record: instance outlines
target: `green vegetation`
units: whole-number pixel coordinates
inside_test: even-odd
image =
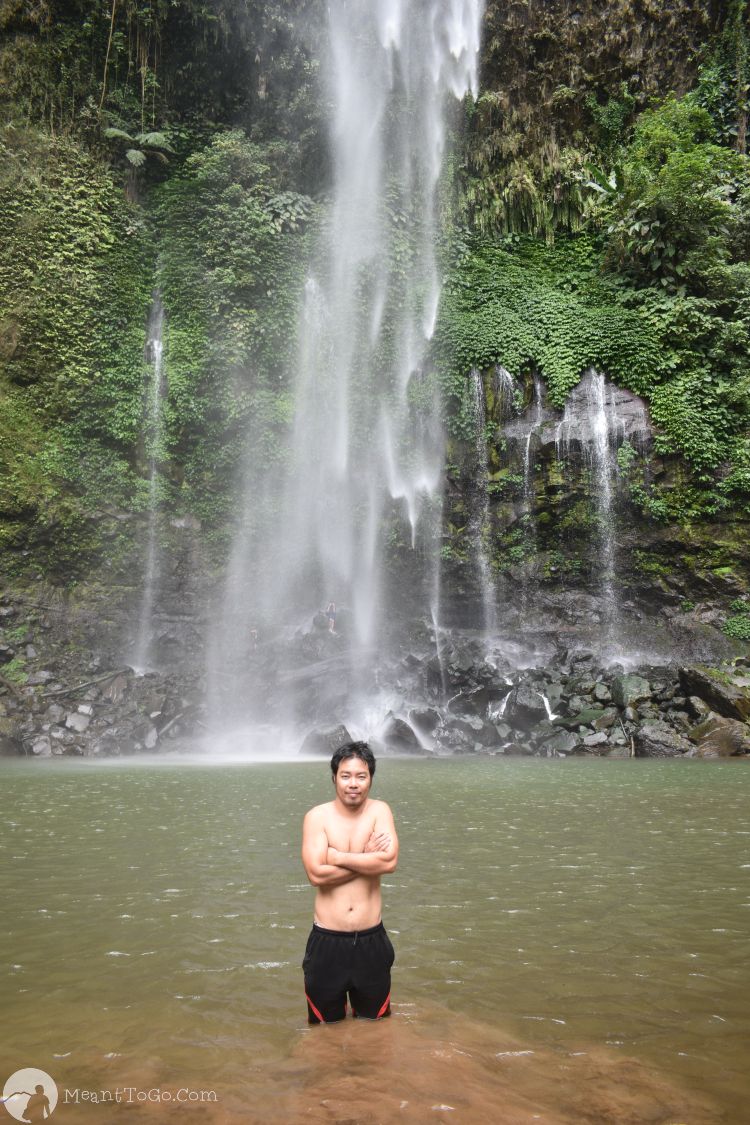
[[[15,657],[0,668],[0,673],[4,678],[12,683],[19,685],[25,684],[28,678],[28,674],[25,669],[26,661],[20,657]]]
[[[734,609],[738,611],[734,615],[727,618],[722,627],[722,631],[728,636],[739,640],[750,641],[750,603],[742,601],[735,601],[730,608]]]
[[[498,363],[517,373],[536,367],[548,383],[551,402],[561,406],[586,367],[595,363],[625,385],[645,382],[660,362],[658,337],[645,317],[622,303],[618,286],[600,275],[601,258],[593,241],[582,236],[548,247],[526,236],[496,244],[475,239],[457,259],[446,284],[437,337],[439,359],[447,396],[460,403],[464,373],[472,367],[485,368]]]
[[[678,100],[671,96],[639,116],[629,144],[620,146],[617,170],[610,178],[589,168],[588,234],[557,235],[553,246],[527,234],[464,239],[455,257],[446,288],[438,334],[438,359],[455,432],[467,436],[469,420],[464,403],[463,378],[470,367],[486,368],[499,363],[517,374],[538,370],[548,384],[550,402],[560,407],[586,367],[594,365],[617,383],[646,398],[658,429],[657,454],[681,454],[691,467],[695,489],[706,494],[700,507],[708,514],[731,507],[750,511],[748,424],[750,406],[750,177],[746,155],[721,147],[711,115],[692,94]],[[643,512],[663,521],[674,517],[674,511],[653,492],[633,485],[633,496]],[[612,153],[611,128],[603,151]]]
[[[0,220],[6,233],[0,249],[0,543],[18,567],[28,549],[56,576],[83,574],[103,547],[102,512],[139,513],[147,506],[147,454],[157,453],[159,502],[167,511],[198,515],[218,548],[227,539],[237,481],[258,485],[249,531],[275,515],[263,510],[262,474],[280,472],[290,420],[298,303],[329,177],[320,73],[323,0],[248,0],[245,5],[194,0],[75,0],[59,6],[0,0]],[[526,383],[541,373],[552,405],[561,406],[585,369],[593,365],[646,400],[658,432],[655,454],[669,465],[654,478],[642,455],[626,443],[617,458],[634,507],[649,523],[665,525],[750,515],[750,188],[746,140],[750,71],[746,4],[707,5],[691,0],[649,6],[648,18],[628,0],[581,0],[574,22],[561,2],[506,5],[487,3],[481,97],[457,116],[452,181],[441,192],[446,282],[432,357],[442,387],[452,450],[474,436],[466,373],[501,363]],[[144,360],[145,327],[153,291],[159,289],[166,311],[164,429],[156,451],[141,433],[151,370]],[[511,508],[525,482],[508,464],[496,426],[487,424],[492,509]],[[401,213],[394,186],[392,256],[405,277],[421,217]],[[560,506],[559,526],[570,537],[597,524],[576,484]],[[507,539],[497,536],[500,566],[524,561],[536,550],[522,521]],[[536,501],[539,540],[547,535],[544,504],[563,483],[560,466],[548,468],[548,497]],[[551,552],[543,574],[576,573],[575,560]],[[369,426],[366,371],[354,410],[361,433]],[[387,370],[391,347],[386,311],[379,366]],[[458,527],[444,557],[463,558]],[[108,543],[110,554],[133,533],[122,529]]]
[[[87,558],[85,522],[103,503],[122,504],[136,502],[137,489],[132,452],[140,428],[144,329],[147,295],[148,253],[141,216],[126,202],[108,170],[72,140],[9,127],[0,136],[0,208],[6,232],[0,253],[0,395],[3,401],[0,452],[0,536],[5,547],[54,540],[53,560],[62,568],[84,565]]]

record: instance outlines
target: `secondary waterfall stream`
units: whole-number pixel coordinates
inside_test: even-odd
[[[147,329],[145,359],[151,371],[144,417],[144,443],[148,466],[148,521],[144,557],[142,589],[137,630],[133,652],[133,666],[140,671],[148,667],[152,648],[153,616],[159,566],[157,536],[157,512],[159,496],[159,478],[158,465],[162,435],[161,417],[163,388],[163,363],[165,311],[160,294],[156,292],[153,297]]]
[[[481,596],[483,615],[483,628],[485,636],[491,635],[496,630],[496,613],[495,590],[485,539],[486,529],[489,523],[488,473],[486,427],[486,412],[483,382],[479,370],[473,369],[470,374],[470,382],[473,411],[475,454],[474,477],[474,503],[469,522],[469,536],[473,545],[474,559]]]

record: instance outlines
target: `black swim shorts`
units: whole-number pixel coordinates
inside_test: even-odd
[[[390,1015],[391,968],[395,958],[394,948],[381,921],[377,926],[356,932],[330,930],[314,924],[307,943],[303,964],[309,1023],[313,1024],[334,1022],[345,1018],[348,995],[354,1017],[377,1019]]]

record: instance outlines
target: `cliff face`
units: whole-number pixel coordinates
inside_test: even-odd
[[[445,291],[431,364],[441,381],[449,438],[442,551],[443,598],[450,620],[482,626],[491,599],[508,629],[591,633],[603,626],[675,623],[689,637],[709,628],[718,650],[726,643],[716,626],[747,634],[747,510],[750,476],[747,430],[750,193],[741,142],[744,4],[535,2],[486,4],[480,97],[456,126],[452,186],[444,199]],[[330,172],[324,126],[322,4],[251,4],[240,22],[234,5],[185,3],[161,11],[152,27],[132,4],[118,7],[109,57],[107,18],[83,4],[66,6],[55,22],[33,5],[1,6],[4,131],[0,205],[11,230],[0,276],[0,388],[4,400],[0,528],[6,582],[26,588],[41,573],[66,594],[67,617],[112,654],[129,652],[141,599],[152,472],[157,497],[154,536],[165,559],[153,608],[162,662],[201,665],[211,601],[237,522],[238,465],[251,483],[259,465],[284,467],[297,306]],[[426,606],[424,571],[393,513],[391,604]],[[149,307],[157,287],[166,307],[161,425],[158,436],[146,422],[153,367],[145,346]],[[613,422],[606,471],[593,458],[596,424],[579,382],[589,367],[605,378]],[[243,533],[259,536],[273,515],[259,491]],[[93,64],[61,70],[65,53]]]
[[[717,30],[727,5],[689,0],[672,0],[666,3],[626,0],[609,0],[605,5],[591,0],[568,0],[518,0],[510,4],[489,3],[486,10],[482,76],[482,91],[495,94],[508,119],[533,132],[526,140],[527,152],[536,146],[545,129],[553,129],[560,142],[585,137],[589,124],[581,98],[593,91],[601,101],[618,93],[623,82],[643,104],[672,90],[683,95],[695,80],[698,52],[711,33]]]

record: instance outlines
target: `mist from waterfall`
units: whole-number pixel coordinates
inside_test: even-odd
[[[222,660],[241,659],[243,638],[258,623],[270,633],[307,627],[315,613],[334,601],[351,645],[363,654],[377,645],[385,606],[384,526],[401,524],[404,543],[424,556],[424,589],[438,635],[440,516],[445,446],[438,381],[426,363],[427,348],[435,327],[440,293],[436,204],[447,134],[446,113],[450,101],[478,92],[477,65],[483,0],[333,0],[329,6],[329,55],[325,68],[331,106],[330,139],[334,177],[330,210],[305,288],[299,323],[290,448],[284,480],[272,482],[278,497],[278,515],[261,543],[239,533],[233,549],[220,624]],[[250,493],[243,500],[247,508],[260,501]]]

